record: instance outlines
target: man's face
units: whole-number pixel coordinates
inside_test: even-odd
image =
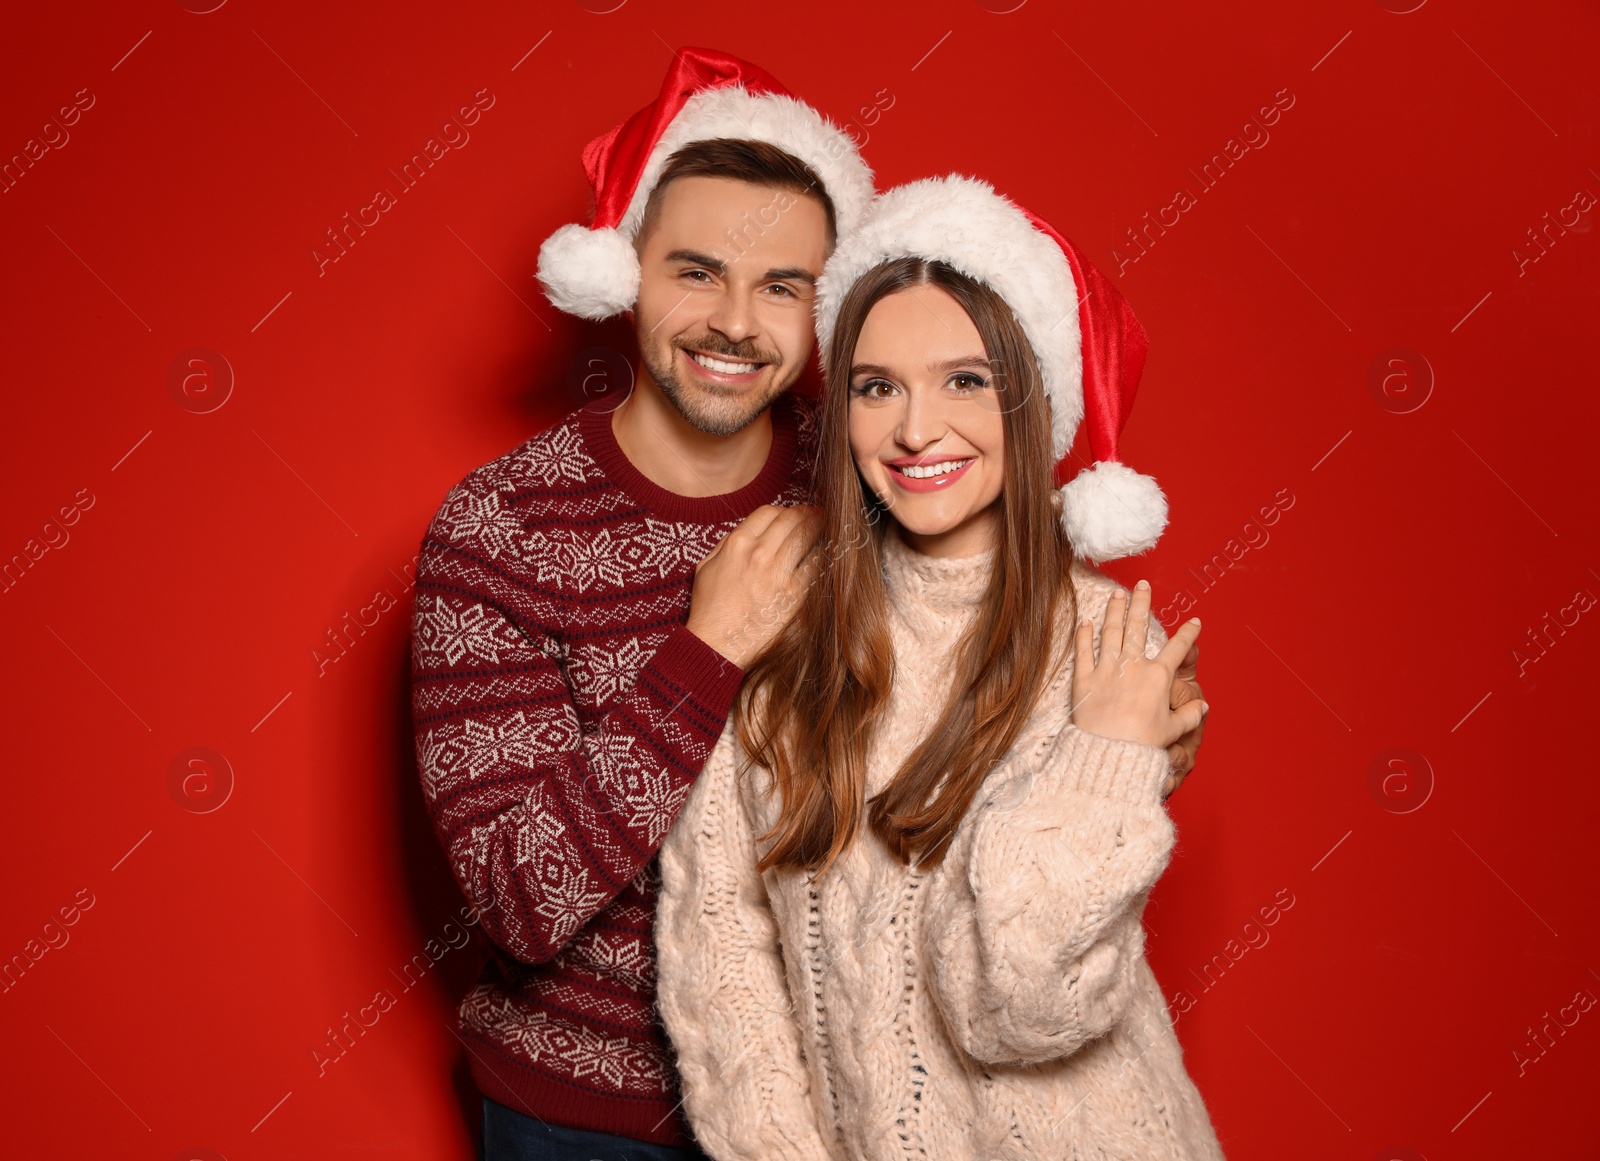
[[[642,279],[634,317],[645,372],[693,426],[710,434],[728,435],[743,429],[794,383],[808,361],[814,342],[812,307],[815,285],[829,250],[825,209],[815,197],[723,178],[694,176],[676,179],[662,192],[654,221],[646,226],[637,244]]]

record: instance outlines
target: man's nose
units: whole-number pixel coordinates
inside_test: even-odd
[[[729,289],[725,291],[707,320],[708,326],[733,343],[741,342],[759,332],[750,292]]]

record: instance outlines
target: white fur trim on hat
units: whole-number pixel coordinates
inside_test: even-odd
[[[879,197],[859,229],[843,238],[824,269],[815,301],[819,349],[826,362],[841,303],[851,286],[871,269],[887,259],[912,256],[941,261],[993,288],[1010,305],[1033,348],[1050,405],[1054,457],[1066,456],[1083,416],[1081,351],[1078,294],[1068,259],[1054,240],[1034,227],[1024,212],[981,180],[954,175],[917,181],[892,189]]]
[[[1061,521],[1077,554],[1096,561],[1116,559],[1147,551],[1156,544],[1169,519],[1166,497],[1154,479],[1139,473],[1117,461],[1107,460],[1082,471],[1061,489],[1064,501]]]
[[[763,141],[794,155],[815,171],[834,206],[839,235],[855,228],[874,196],[873,176],[850,137],[801,100],[777,94],[751,94],[740,85],[704,90],[689,98],[653,148],[624,216],[615,229],[563,226],[539,250],[538,278],[551,302],[563,311],[591,319],[604,319],[632,308],[637,298],[640,274],[634,244],[649,196],[673,152],[696,141],[726,138]]]
[[[688,99],[653,149],[618,231],[631,241],[636,237],[648,198],[673,152],[696,141],[726,138],[761,141],[778,147],[803,161],[816,172],[834,205],[840,236],[855,228],[874,197],[873,175],[850,137],[802,100],[777,94],[751,94],[740,85],[705,90]]]
[[[550,302],[563,312],[599,321],[631,308],[637,298],[641,274],[634,246],[614,229],[592,229],[570,223],[556,230],[541,246],[538,259],[538,277]]]

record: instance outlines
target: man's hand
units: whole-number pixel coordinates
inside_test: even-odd
[[[1172,770],[1163,785],[1162,794],[1164,799],[1176,790],[1194,767],[1202,738],[1205,722],[1203,717],[1200,724],[1167,747]],[[1199,650],[1197,643],[1192,645],[1176,672],[1171,689],[1170,704],[1173,709],[1188,701],[1203,700],[1197,677]]]
[[[767,505],[758,509],[720,542],[696,567],[687,629],[739,668],[746,668],[787,621],[821,566],[820,554],[812,551],[820,531],[820,516],[814,508]]]

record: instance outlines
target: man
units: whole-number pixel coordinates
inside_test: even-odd
[[[872,196],[872,176],[846,137],[759,69],[730,57],[689,49],[679,54],[658,99],[584,152],[597,206],[592,227],[564,226],[541,248],[540,278],[556,306],[591,319],[631,310],[642,357],[634,390],[620,406],[589,405],[469,476],[447,496],[424,541],[416,588],[413,707],[419,765],[429,812],[462,887],[478,908],[494,953],[459,1012],[473,1076],[484,1095],[484,1157],[698,1158],[680,1114],[671,1054],[654,1012],[655,854],[724,725],[742,674],[816,566],[807,556],[816,535],[805,507],[814,440],[810,406],[786,393],[811,357],[813,287],[836,237],[858,219]]]

